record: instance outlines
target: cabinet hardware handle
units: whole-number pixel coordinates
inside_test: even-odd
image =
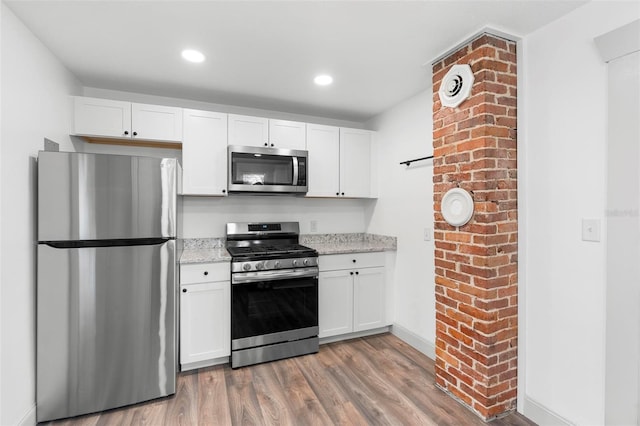
[[[354,273],[357,275],[359,275],[359,272],[357,271]]]
[[[340,195],[339,192],[336,192],[336,196],[339,196]]]
[[[268,146],[268,143],[264,143],[264,146]]]
[[[343,191],[341,194],[343,197],[345,195]]]
[[[137,132],[134,131],[133,134],[133,136],[137,136],[138,135]]]
[[[356,259],[353,259],[352,262],[355,263],[356,263]]]
[[[223,194],[226,193],[226,189],[223,189],[222,192]]]
[[[182,289],[183,294],[184,293],[188,292],[187,291],[186,287],[185,289]]]
[[[125,130],[124,133],[124,135],[128,135],[129,133],[129,131]]]
[[[352,271],[351,270],[350,275],[353,275],[355,273]]]
[[[274,144],[272,142],[270,146],[273,147],[274,147]]]
[[[207,276],[208,275],[208,271],[204,271],[204,275]]]

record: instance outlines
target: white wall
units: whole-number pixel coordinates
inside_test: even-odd
[[[398,240],[395,279],[395,327],[399,335],[432,357],[434,356],[435,329],[434,266],[434,250],[433,241],[424,241],[424,228],[433,231],[433,192],[432,179],[433,173],[432,160],[420,161],[409,166],[399,165],[401,161],[432,155],[432,94],[430,89],[401,103],[366,124],[378,132],[376,136],[379,153],[378,175],[379,200],[369,212],[368,232],[397,236]]]
[[[605,180],[606,176],[607,82],[605,65],[600,58],[593,41],[594,37],[637,19],[640,14],[638,2],[591,2],[524,38],[523,89],[523,109],[519,111],[520,145],[524,154],[520,157],[520,191],[524,191],[524,203],[519,206],[526,218],[525,232],[521,241],[525,275],[519,278],[524,290],[526,309],[525,324],[526,353],[520,368],[524,368],[525,383],[520,383],[520,392],[525,392],[524,413],[542,424],[554,418],[577,424],[604,424],[605,308],[605,234],[600,242],[581,241],[581,218],[603,218],[606,206]]]
[[[376,202],[374,200],[320,199],[309,199],[293,197],[245,196],[231,196],[218,198],[204,197],[183,197],[183,234],[184,238],[223,237],[225,233],[225,226],[226,222],[261,221],[300,221],[301,234],[311,234],[310,225],[311,220],[317,221],[317,233],[336,233],[365,232],[365,206]]]
[[[76,80],[15,16],[3,3],[1,20],[1,89],[2,93],[1,118],[1,156],[0,160],[2,204],[1,209],[1,267],[0,284],[2,293],[1,304],[1,352],[2,390],[0,404],[1,410],[0,425],[10,425],[35,422],[35,240],[35,184],[37,151],[43,148],[44,137],[60,142],[62,149],[73,150],[68,134],[68,121],[67,96],[71,93],[80,93],[80,86]]]

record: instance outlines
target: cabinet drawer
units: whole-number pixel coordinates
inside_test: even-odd
[[[180,285],[186,284],[220,281],[230,281],[230,262],[220,262],[218,263],[209,263],[199,264],[181,265],[180,270]]]
[[[355,253],[331,255],[324,255],[319,257],[319,270],[324,271],[359,268],[377,267],[385,265],[385,252],[372,252],[370,253]]]

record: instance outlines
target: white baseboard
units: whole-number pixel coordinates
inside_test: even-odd
[[[555,413],[529,397],[525,395],[524,400],[524,409],[522,414],[529,419],[540,425],[549,426],[572,426],[573,423]]]
[[[18,424],[18,426],[35,426],[37,422],[36,421],[36,405],[33,405],[29,410],[23,417]]]
[[[397,324],[393,324],[391,330],[392,334],[393,334],[405,342],[424,354],[431,359],[435,360],[435,344],[429,341],[407,329]]]
[[[191,363],[181,364],[180,368],[180,372],[183,372],[196,369],[208,367],[222,364],[226,364],[230,362],[230,356],[225,356],[227,357],[222,357],[213,359],[196,362]]]
[[[379,334],[391,331],[389,326],[363,331],[344,334],[334,336],[324,337],[319,338],[319,343],[320,345],[346,340],[378,334]]]

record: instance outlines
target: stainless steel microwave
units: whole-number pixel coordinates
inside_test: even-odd
[[[307,178],[308,152],[303,150],[296,150],[230,145],[228,149],[228,193],[284,193],[303,194],[307,192],[308,188]]]

